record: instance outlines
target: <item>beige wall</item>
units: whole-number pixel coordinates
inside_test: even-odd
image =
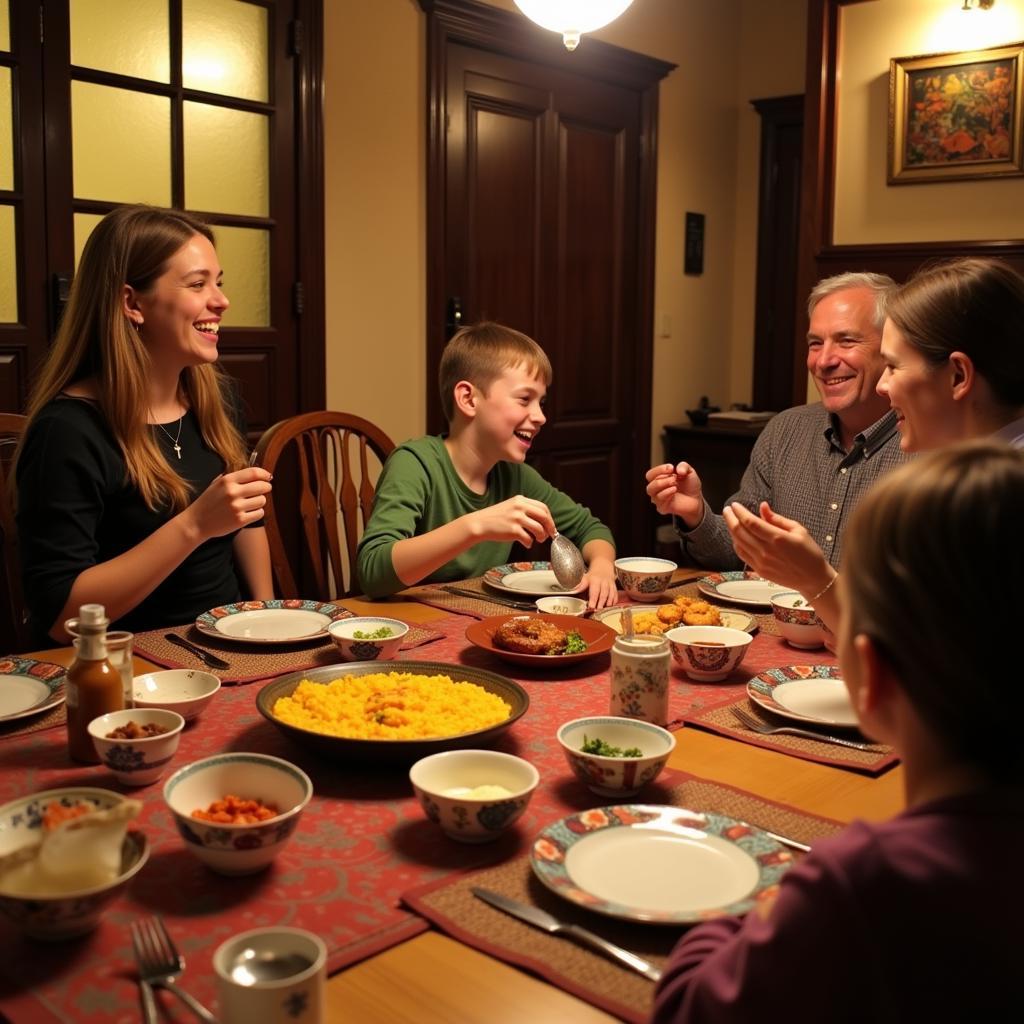
[[[1024,36],[1024,0],[999,0],[990,11],[963,11],[950,0],[877,0],[842,8],[839,102],[837,124],[836,193],[833,242],[842,244],[914,241],[978,240],[1024,236],[1024,178],[915,185],[886,185],[889,62],[891,58],[982,48],[1020,41]]]
[[[777,0],[769,12],[760,0],[636,0],[632,8],[597,37],[680,65],[660,86],[652,455],[660,459],[660,426],[685,419],[683,410],[705,393],[721,403],[750,399],[757,188],[757,115],[747,106],[750,99],[802,91],[806,0]],[[414,0],[333,0],[325,5],[325,135],[327,324],[327,404],[370,417],[397,440],[423,432],[425,421],[425,19]],[[684,213],[690,209],[707,215],[705,273],[698,278],[682,274]],[[511,0],[491,0],[497,6],[514,9]]]

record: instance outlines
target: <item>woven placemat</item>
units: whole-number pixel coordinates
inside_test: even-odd
[[[662,967],[681,933],[680,928],[624,922],[589,912],[554,895],[535,879],[526,854],[496,867],[423,886],[402,895],[403,901],[447,934],[500,959],[527,968],[562,989],[628,1021],[645,1022],[653,1005],[653,983],[572,941],[544,933],[493,908],[471,895],[470,886],[481,886],[548,911],[564,922],[580,924]],[[691,778],[671,788],[669,803],[673,806],[718,812],[807,843],[842,830],[840,823],[806,814],[730,787]]]
[[[42,714],[18,720],[0,725],[0,740],[10,737],[22,736],[65,725],[67,719],[65,703],[61,704]]]
[[[744,695],[729,704],[683,717],[686,722],[754,745],[837,767],[849,768],[873,775],[879,775],[897,763],[899,759],[893,748],[884,744],[870,744],[870,750],[864,751],[829,743],[786,734],[765,735],[746,728],[732,715],[732,708],[738,707],[761,723],[772,726],[797,725],[801,723],[789,723],[765,711]],[[855,733],[849,737],[858,742],[868,742]]]
[[[226,684],[239,684],[272,678],[289,672],[306,670],[337,663],[342,659],[338,650],[330,640],[313,644],[294,644],[257,648],[247,648],[201,633],[192,624],[136,634],[134,654],[168,668],[189,668],[212,672]],[[188,652],[164,639],[168,632],[184,638],[228,662],[227,669],[210,668]],[[399,650],[408,650],[441,638],[445,634],[424,626],[411,624]],[[338,618],[350,617],[353,613],[348,613]]]
[[[492,598],[491,592],[485,587],[480,577],[454,583],[462,590],[469,590],[480,594],[479,599],[449,592],[440,584],[428,584],[403,591],[403,596],[411,598],[422,603],[458,614],[471,616],[480,619],[499,614],[511,613],[516,610],[508,605]],[[521,598],[510,598],[532,607],[532,598],[524,594]]]

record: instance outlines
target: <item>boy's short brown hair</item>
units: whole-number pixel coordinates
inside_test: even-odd
[[[454,387],[461,380],[466,380],[485,393],[504,370],[523,364],[549,386],[552,378],[552,369],[548,357],[535,341],[519,331],[490,321],[483,321],[474,325],[461,328],[448,342],[442,355],[439,370],[439,383],[442,408],[447,421],[451,423],[454,417]]]

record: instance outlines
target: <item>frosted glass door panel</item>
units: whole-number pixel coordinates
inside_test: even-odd
[[[267,14],[264,8],[235,0],[182,0],[182,77],[185,88],[205,91],[257,101],[268,101],[268,47]]]
[[[164,83],[170,80],[168,0],[72,0],[70,10],[70,38],[71,64]]]
[[[102,218],[100,214],[76,213],[73,218],[74,224],[74,240],[75,258],[74,265],[77,272],[85,243],[92,231]]]
[[[216,226],[217,251],[220,264],[224,272],[224,291],[232,304],[225,315],[224,325],[228,327],[243,326],[268,326],[270,322],[269,279],[269,232],[265,230]]]
[[[79,81],[72,81],[73,186],[75,198],[127,202],[144,202],[165,206],[171,204],[170,102],[168,98]]]
[[[184,119],[185,206],[189,209],[265,217],[269,214],[268,151],[269,118],[265,115],[192,102],[184,102]]]
[[[0,67],[0,190],[14,190],[13,137],[13,114],[11,84],[11,70],[6,67]]]
[[[0,205],[0,253],[7,254],[0,262],[0,323],[16,323],[18,319],[16,262],[13,256],[17,252],[14,209],[8,205]]]

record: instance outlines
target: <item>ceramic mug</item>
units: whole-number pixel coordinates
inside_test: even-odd
[[[284,927],[268,927],[245,932],[228,939],[218,947],[213,956],[213,965],[216,973],[219,1008],[218,1020],[225,1024],[321,1024],[324,1018],[324,992],[327,952],[326,946],[318,936],[304,930]],[[258,966],[272,960],[285,974],[266,980],[257,980]],[[250,973],[246,960],[254,964]],[[250,950],[252,957],[244,956]]]

